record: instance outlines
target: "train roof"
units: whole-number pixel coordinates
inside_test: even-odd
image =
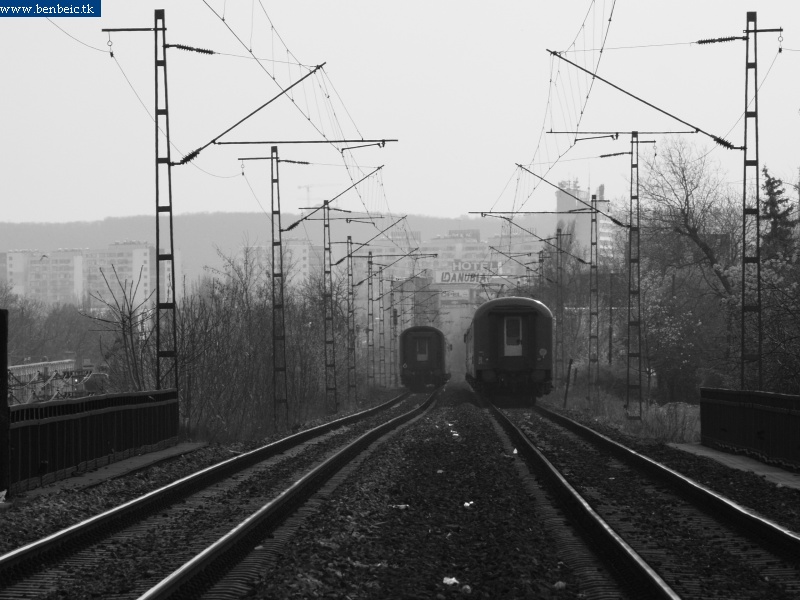
[[[552,319],[552,313],[546,305],[539,301],[531,298],[523,297],[502,297],[487,301],[478,307],[473,317],[473,320],[494,311],[501,312],[508,312],[519,309],[536,312]]]
[[[405,329],[401,332],[401,336],[408,333],[417,332],[430,332],[437,333],[443,336],[444,335],[442,331],[435,327],[431,326],[419,325],[421,326],[412,326]]]

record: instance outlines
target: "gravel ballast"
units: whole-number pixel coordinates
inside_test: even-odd
[[[283,555],[267,573],[268,579],[255,595],[259,598],[445,598],[466,595],[477,598],[580,598],[575,577],[558,558],[555,546],[535,514],[535,508],[513,464],[517,458],[506,451],[482,409],[467,401],[472,394],[464,389],[446,392],[436,409],[377,447],[317,512],[309,517],[285,547]]]

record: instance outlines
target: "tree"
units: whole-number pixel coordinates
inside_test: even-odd
[[[136,304],[138,288],[142,281],[142,273],[141,269],[137,282],[120,280],[117,270],[112,266],[116,286],[110,282],[105,273],[101,272],[110,295],[108,298],[98,293],[92,295],[95,299],[104,304],[106,308],[90,317],[112,338],[110,342],[101,342],[103,355],[108,365],[111,390],[121,392],[155,390],[155,375],[154,370],[155,352],[152,322],[153,309],[149,307],[150,297]]]
[[[711,292],[721,298],[728,298],[735,294],[735,281],[728,270],[739,261],[741,241],[737,231],[741,224],[740,201],[735,193],[725,185],[717,166],[710,163],[708,155],[690,146],[681,137],[668,143],[665,148],[660,148],[657,156],[645,159],[645,175],[640,192],[644,207],[644,230],[641,235],[661,249],[662,265],[680,269],[692,267],[699,269]]]
[[[793,242],[793,231],[798,222],[798,218],[793,218],[794,207],[783,186],[784,184],[781,179],[771,176],[765,165],[762,170],[764,180],[762,187],[765,197],[761,202],[761,218],[765,221],[767,226],[762,234],[762,259],[768,259],[775,258],[779,253],[786,254]]]
[[[669,142],[655,157],[645,159],[645,175],[640,191],[643,209],[641,236],[644,326],[649,365],[658,375],[660,387],[669,399],[696,388],[702,379],[713,373],[716,380],[730,382],[736,369],[738,277],[741,252],[741,200],[736,191],[726,186],[717,166],[710,162],[707,155],[680,138]]]

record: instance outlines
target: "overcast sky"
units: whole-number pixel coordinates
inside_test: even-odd
[[[173,161],[210,141],[320,63],[326,66],[294,90],[294,103],[284,96],[224,136],[219,141],[274,141],[355,138],[400,140],[384,146],[341,151],[329,145],[280,145],[280,158],[314,163],[280,165],[282,210],[294,211],[332,197],[378,166],[385,167],[339,201],[342,209],[456,217],[473,211],[550,208],[554,190],[518,170],[518,162],[551,181],[577,179],[583,189],[605,183],[607,196],[623,198],[628,194],[629,158],[598,159],[598,155],[629,151],[629,136],[569,144],[574,137],[543,134],[548,129],[685,131],[688,127],[631,99],[548,54],[547,48],[591,69],[599,65],[598,74],[694,126],[742,145],[745,45],[742,41],[711,45],[689,44],[699,39],[742,35],[748,10],[757,9],[759,28],[784,28],[782,43],[774,33],[759,34],[760,159],[774,174],[796,183],[800,164],[800,1],[672,0],[467,1],[285,0],[130,1],[103,0],[102,18],[0,19],[0,183],[3,199],[0,220],[16,222],[89,220],[154,213],[153,33],[102,33],[101,28],[153,27],[154,8],[166,9],[167,42],[217,51],[213,56],[174,49],[168,51],[170,128]],[[175,213],[269,210],[270,192],[266,161],[241,161],[242,157],[269,156],[269,145],[210,145],[193,163],[173,168],[173,200]],[[701,133],[689,139],[709,149],[734,183],[742,179],[741,152],[721,149]]]

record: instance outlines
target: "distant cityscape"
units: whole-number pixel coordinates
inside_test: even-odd
[[[590,238],[589,190],[581,190],[576,182],[561,182],[554,213],[519,217],[498,234],[482,239],[480,228],[450,229],[423,241],[421,232],[404,229],[390,230],[383,236],[367,245],[354,244],[354,275],[357,282],[367,277],[369,252],[373,258],[373,271],[388,281],[423,276],[430,285],[441,288],[441,305],[474,303],[482,285],[492,282],[509,286],[523,278],[530,279],[540,273],[539,260],[545,260],[554,245],[551,238],[559,221],[563,228],[574,227],[573,247],[588,249]],[[158,275],[164,290],[169,288],[170,275],[164,266],[158,274],[154,244],[142,241],[124,239],[99,248],[9,249],[0,253],[0,281],[8,283],[11,293],[51,304],[72,304],[87,310],[102,309],[123,286],[135,306],[153,298]],[[305,239],[285,238],[283,242],[286,279],[289,286],[303,285],[315,273],[322,273],[323,245]],[[598,219],[598,244],[601,257],[611,252],[614,226],[602,213]],[[266,270],[271,256],[270,245],[249,246],[251,259]],[[175,250],[174,264],[177,299],[183,294],[183,255],[179,248]],[[601,185],[596,191],[601,210],[608,210]],[[336,245],[334,261],[345,255],[344,245]]]

